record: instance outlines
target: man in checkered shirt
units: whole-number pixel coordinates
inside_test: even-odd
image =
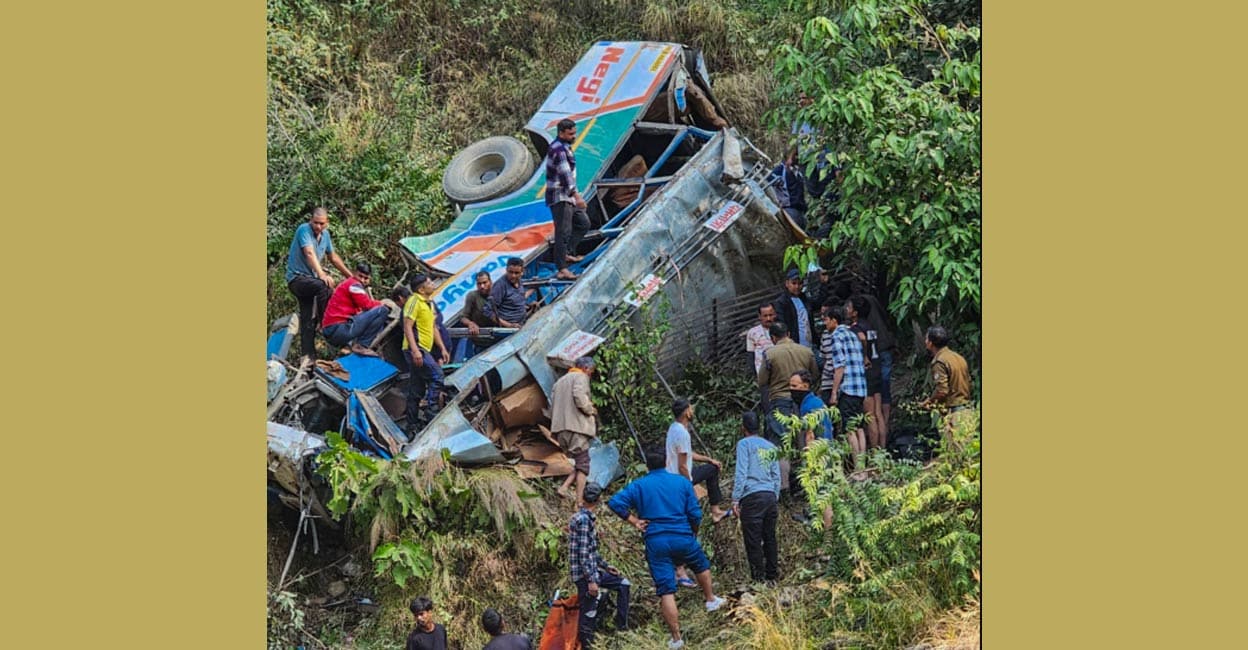
[[[821,343],[825,364],[822,376],[821,389],[825,394],[826,403],[837,408],[841,414],[838,434],[847,436],[857,467],[866,448],[865,434],[860,426],[846,433],[846,425],[853,419],[863,414],[864,400],[867,394],[867,386],[862,345],[855,333],[850,329],[844,307],[830,302],[821,307],[825,328]]]
[[[601,614],[598,610],[600,589],[616,590],[616,628],[620,630],[626,629],[629,606],[630,582],[621,576],[618,569],[607,564],[598,552],[598,537],[594,512],[602,492],[601,486],[591,482],[584,487],[581,507],[569,522],[569,550],[572,582],[576,583],[580,607],[578,637],[584,650],[590,649]]]
[[[576,163],[571,147],[576,138],[576,123],[566,117],[557,124],[556,139],[549,147],[545,163],[546,178],[545,201],[551,211],[555,229],[554,258],[558,271],[556,279],[573,280],[577,276],[568,269],[569,262],[578,262],[583,259],[575,254],[576,248],[591,225],[586,211],[587,205],[578,189],[575,173]]]

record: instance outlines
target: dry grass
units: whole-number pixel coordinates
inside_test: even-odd
[[[980,621],[981,615],[980,600],[971,600],[961,608],[949,611],[933,621],[922,634],[916,646],[931,650],[977,650],[981,647],[980,640]]]
[[[535,527],[542,522],[552,521],[555,511],[546,501],[535,496],[521,496],[526,494],[533,495],[533,488],[509,468],[489,468],[476,470],[466,475],[468,485],[475,493],[492,517],[496,531],[501,536],[505,536],[509,519],[521,522],[530,522],[529,526]]]
[[[712,74],[715,94],[732,124],[772,158],[778,160],[786,145],[787,131],[772,131],[764,122],[764,114],[773,108],[770,95],[773,89],[773,76],[767,68],[760,67],[752,70],[730,73]]]
[[[778,598],[773,596],[763,598],[741,608],[744,619],[744,628],[749,633],[745,640],[750,648],[765,648],[777,650],[812,650],[817,646],[806,625],[806,615],[805,608],[799,604],[786,608],[779,605]]]

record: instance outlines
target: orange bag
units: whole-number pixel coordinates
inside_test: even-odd
[[[579,606],[578,597],[575,593],[568,597],[554,601],[541,635],[539,650],[579,650],[580,646],[578,639],[578,626]]]

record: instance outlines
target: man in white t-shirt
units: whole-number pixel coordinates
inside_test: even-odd
[[[688,427],[693,417],[693,407],[689,401],[679,397],[673,404],[673,413],[675,420],[669,427],[666,439],[666,468],[669,473],[683,475],[695,484],[703,483],[707,491],[708,499],[712,509],[712,521],[718,523],[731,511],[720,507],[723,498],[719,483],[719,476],[722,466],[720,462],[710,457],[698,454],[692,450],[690,433]],[[695,460],[700,464],[694,467]]]
[[[704,483],[712,510],[712,522],[717,523],[732,513],[719,505],[723,499],[719,484],[721,463],[713,458],[693,452],[688,426],[693,417],[693,407],[687,399],[677,398],[673,405],[672,411],[675,419],[669,427],[666,438],[666,472],[684,476],[695,485],[700,482]],[[696,587],[696,583],[688,576],[684,566],[677,566],[676,581],[679,586]],[[695,460],[702,464],[693,466]]]

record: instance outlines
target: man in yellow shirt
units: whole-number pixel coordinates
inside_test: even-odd
[[[423,274],[416,274],[409,282],[414,294],[406,302],[403,311],[403,325],[404,337],[402,348],[410,371],[408,387],[406,411],[407,433],[413,438],[429,422],[441,407],[440,401],[443,376],[441,365],[449,361],[449,354],[434,323],[435,317],[431,297],[436,287],[431,279]],[[440,357],[432,355],[436,345]],[[427,402],[423,409],[420,405],[422,398]]]

